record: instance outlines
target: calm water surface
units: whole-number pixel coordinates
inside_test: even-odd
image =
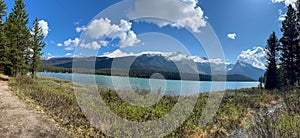
[[[170,80],[161,80],[155,79],[135,78],[121,77],[113,76],[94,75],[84,74],[77,74],[55,73],[38,73],[39,76],[46,76],[53,77],[66,80],[70,80],[77,83],[85,85],[97,85],[103,87],[118,89],[135,90],[143,90],[156,91],[160,90],[164,93],[173,94],[193,94],[201,92],[205,92],[220,91],[227,89],[235,89],[248,88],[257,87],[259,84],[259,82],[222,82],[200,81],[192,81]]]

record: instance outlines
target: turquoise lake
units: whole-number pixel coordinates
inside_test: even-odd
[[[236,89],[247,88],[258,87],[259,82],[223,82],[201,81],[196,81],[174,80],[165,80],[153,79],[137,78],[133,78],[113,76],[94,75],[84,74],[78,74],[56,73],[38,73],[39,76],[47,76],[61,79],[68,80],[84,85],[96,85],[100,87],[103,87],[115,89],[130,90],[128,91],[135,90],[146,90],[156,92],[159,90],[166,94],[182,94],[186,95],[193,94],[201,92],[209,92],[220,91],[230,89]]]

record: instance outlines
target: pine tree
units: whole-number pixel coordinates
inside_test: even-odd
[[[5,36],[3,23],[2,20],[6,15],[5,9],[6,11],[6,6],[3,0],[0,0],[0,72],[5,73],[4,69],[5,71],[6,56],[7,58],[6,53],[7,53],[6,50],[7,50],[6,45],[6,40],[7,40]]]
[[[5,18],[6,14],[6,10],[5,12],[6,8],[6,5],[3,0],[0,0],[0,23],[1,25],[3,21],[2,20],[4,16]]]
[[[30,71],[33,77],[35,76],[38,69],[41,63],[42,48],[43,49],[45,45],[45,43],[43,42],[44,36],[44,35],[41,28],[39,26],[38,18],[36,18],[34,24],[32,39],[32,60],[31,64]]]
[[[268,89],[273,89],[278,87],[277,82],[278,79],[277,78],[278,74],[277,71],[277,51],[279,46],[279,42],[275,33],[274,31],[270,36],[268,40],[267,41],[266,51],[268,63],[267,65],[266,78],[265,88]]]
[[[10,13],[8,18],[7,19],[5,25],[4,23],[4,28],[5,36],[8,38],[6,43],[7,47],[8,53],[5,54],[5,55],[10,58],[8,60],[10,61],[4,66],[7,68],[6,73],[6,75],[13,76],[15,73],[16,75],[16,65],[13,64],[16,64],[17,60],[20,60],[21,57],[18,56],[17,53],[18,52],[17,45],[18,38],[16,36],[18,29],[18,28],[15,24],[16,21],[12,13]]]
[[[28,72],[28,66],[26,63],[26,58],[28,58],[30,54],[28,51],[30,51],[30,39],[31,35],[29,29],[27,28],[28,20],[28,15],[25,9],[25,5],[23,1],[24,0],[15,0],[15,5],[7,20],[6,24],[5,31],[7,35],[7,38],[9,38],[8,44],[9,46],[10,52],[9,54],[11,62],[11,70],[10,75],[15,76],[17,76],[17,74],[24,74]]]
[[[297,22],[296,26],[298,27],[296,27],[298,34],[298,45],[296,47],[296,54],[295,52],[296,58],[297,72],[297,76],[298,86],[300,86],[300,32],[299,34],[300,30],[300,0],[297,0],[296,5],[297,10],[296,15],[296,20],[297,18],[296,24]]]
[[[280,41],[282,45],[281,48],[281,59],[280,57],[281,62],[281,66],[284,71],[283,74],[285,79],[284,83],[285,83],[290,86],[294,86],[296,81],[296,73],[297,69],[296,62],[296,58],[295,54],[296,52],[296,48],[298,44],[297,37],[298,37],[298,33],[296,27],[296,13],[291,4],[290,6],[289,4],[287,13],[286,18],[282,23],[282,27],[281,30],[283,33],[283,35]]]

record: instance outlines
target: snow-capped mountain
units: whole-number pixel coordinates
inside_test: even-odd
[[[258,80],[259,77],[263,75],[265,71],[261,68],[263,67],[257,62],[251,64],[249,58],[243,57],[241,56],[239,60],[236,64],[231,64],[220,59],[209,59],[197,56],[190,56],[183,54],[179,52],[152,52],[130,53],[126,53],[119,50],[117,50],[110,53],[106,53],[103,55],[96,58],[95,69],[107,69],[112,68],[113,63],[117,63],[118,65],[117,69],[121,69],[130,67],[130,69],[139,70],[151,70],[167,72],[195,73],[198,73],[208,75],[223,75],[227,74],[232,75],[243,75],[255,80]],[[43,60],[43,64],[57,66],[65,68],[72,68],[72,58],[51,58],[47,60]],[[90,62],[95,62],[92,57],[90,58],[86,57],[80,59],[79,64],[85,65]],[[128,63],[133,63],[129,67]]]
[[[110,53],[106,53],[100,57],[117,58],[124,57],[128,57],[132,56],[137,57],[144,55],[153,56],[162,56],[169,60],[174,62],[181,61],[191,61],[197,63],[205,63],[222,64],[230,64],[230,63],[222,61],[221,59],[210,59],[204,58],[197,56],[188,56],[183,54],[179,52],[143,52],[135,54],[133,53],[128,53],[122,52],[122,51],[118,49]]]
[[[53,56],[47,56],[40,58],[43,60],[49,60],[55,57]]]
[[[183,54],[179,52],[165,52],[167,53],[159,52],[144,52],[136,54],[132,53],[126,53],[119,50],[117,50],[111,53],[107,53],[103,55],[103,57],[116,58],[133,56],[134,57],[139,57],[143,55],[152,56],[160,56],[170,61],[180,63],[185,65],[186,68],[188,66],[196,70],[200,73],[211,75],[212,73],[212,69],[215,74],[224,74],[226,73],[231,75],[234,74],[241,74],[256,80],[264,74],[265,70],[265,64],[264,62],[266,61],[264,49],[260,47],[256,47],[254,50],[250,50],[244,51],[241,54],[238,58],[238,60],[236,64],[232,64],[224,61],[221,59],[209,59],[197,56],[188,56]],[[197,69],[194,68],[196,65]]]
[[[232,66],[231,70],[228,70],[227,74],[231,75],[232,74],[241,74],[256,80],[260,79],[258,78],[262,76],[263,76],[265,72],[266,71],[260,68],[258,68],[250,64],[246,63],[242,61],[237,61],[237,63],[236,64]]]
[[[239,61],[245,64],[245,63],[248,64],[252,65],[254,67],[264,70],[266,69],[265,65],[267,60],[265,55],[266,55],[265,51],[266,50],[261,47],[254,47],[254,49],[250,50],[252,49],[245,50],[247,51],[242,51],[240,55],[238,57],[238,61]]]

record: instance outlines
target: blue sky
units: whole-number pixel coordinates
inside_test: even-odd
[[[234,63],[242,52],[252,51],[256,47],[265,47],[266,41],[270,33],[274,31],[280,36],[281,21],[279,21],[280,14],[286,13],[286,4],[294,0],[203,0],[182,0],[190,4],[194,2],[198,2],[191,10],[199,8],[203,13],[203,19],[212,26],[223,48],[226,60]],[[32,22],[35,17],[39,17],[39,19],[47,22],[50,31],[45,39],[47,45],[44,49],[44,56],[52,55],[53,56],[63,56],[72,54],[79,43],[77,43],[75,37],[81,41],[83,32],[89,27],[89,23],[92,23],[94,17],[104,10],[121,1],[117,0],[88,0],[84,1],[80,0],[47,0],[42,1],[38,0],[25,0],[27,12],[30,14],[30,22],[29,26],[32,26]],[[197,44],[197,42],[185,28],[193,29],[193,22],[188,22],[192,20],[188,20],[185,23],[177,22],[177,27],[170,25],[172,24],[159,26],[157,22],[143,22],[125,21],[124,24],[131,22],[130,29],[122,32],[126,34],[124,44],[133,45],[130,47],[116,46],[121,44],[120,40],[113,40],[113,38],[121,38],[121,36],[103,39],[103,44],[97,43],[101,47],[97,55],[107,52],[111,52],[122,47],[121,50],[128,52],[139,52],[145,50],[175,51],[180,48],[174,46],[172,41],[176,40],[182,44],[191,55],[197,55],[201,57],[206,57],[205,51]],[[144,41],[150,41],[149,38],[163,37],[166,36],[165,43],[158,39],[150,43],[147,49]],[[168,4],[161,2],[160,6],[165,7],[165,10],[178,10]],[[108,20],[103,17],[101,21],[107,21],[111,21],[111,25],[119,25],[120,20],[114,21],[107,16]],[[13,0],[6,1],[8,8],[9,13],[14,4]],[[143,38],[141,34],[150,32],[149,37]],[[81,46],[96,46],[92,43],[87,43]],[[131,30],[138,37],[133,40],[134,36],[130,35]],[[114,17],[117,13],[113,12],[109,14]],[[167,35],[173,37],[173,39],[168,39]],[[104,44],[104,42],[109,42],[109,44]],[[256,52],[247,52],[251,54]],[[138,48],[143,46],[146,48]],[[199,31],[202,31],[200,26]],[[63,46],[67,44],[69,46]],[[183,19],[188,19],[188,17]],[[196,25],[201,26],[201,24]]]

